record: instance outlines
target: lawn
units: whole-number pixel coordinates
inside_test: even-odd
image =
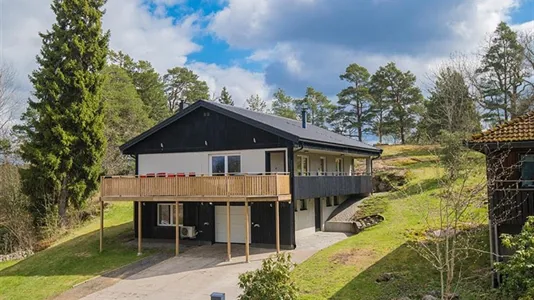
[[[302,299],[392,299],[406,296],[416,300],[433,291],[439,291],[439,278],[437,272],[407,244],[407,232],[411,230],[420,231],[426,227],[423,216],[427,206],[435,204],[434,200],[439,187],[437,178],[439,169],[433,164],[427,162],[437,159],[429,153],[432,147],[419,148],[412,146],[385,147],[384,161],[398,166],[403,165],[410,169],[410,182],[401,191],[377,194],[367,199],[366,208],[369,212],[382,211],[385,221],[345,240],[319,252],[297,267],[293,273],[293,277],[299,287]],[[490,279],[488,273],[489,255],[479,255],[463,268],[464,276],[469,277],[458,289],[462,299],[493,299],[494,295],[489,291]],[[394,279],[386,282],[377,283],[376,278],[385,273],[394,273]],[[482,229],[479,234],[479,242],[482,248],[487,247],[487,232]],[[484,167],[483,160],[479,166]]]
[[[0,299],[46,299],[57,295],[77,284],[105,272],[133,262],[139,259],[135,246],[129,246],[124,242],[133,239],[132,220],[132,206],[129,202],[113,205],[106,209],[104,248],[103,253],[99,253],[99,241],[98,236],[99,220],[95,219],[61,238],[55,245],[24,260],[0,263]]]

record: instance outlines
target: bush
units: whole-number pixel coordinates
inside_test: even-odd
[[[261,269],[244,273],[239,276],[239,287],[244,290],[238,299],[243,300],[290,300],[297,299],[297,289],[289,274],[295,265],[291,262],[291,258],[290,254],[281,253],[271,256],[263,261]]]
[[[508,248],[516,252],[504,262],[496,263],[497,270],[502,274],[503,278],[501,289],[507,299],[534,299],[534,217],[529,217],[520,234],[516,235],[511,235],[503,234],[501,238],[503,245]]]

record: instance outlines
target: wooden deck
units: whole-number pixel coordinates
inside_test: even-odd
[[[122,176],[101,177],[101,201],[184,201],[194,202],[201,201],[220,202],[267,201],[291,201],[289,175],[273,174],[271,175],[251,175],[215,176],[168,177]]]

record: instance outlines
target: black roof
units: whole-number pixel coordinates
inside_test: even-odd
[[[273,115],[253,111],[243,108],[218,103],[210,101],[199,100],[182,111],[165,120],[121,146],[119,150],[124,151],[135,144],[200,107],[214,111],[277,135],[296,143],[315,144],[355,150],[379,155],[383,151],[373,146],[311,124],[307,124],[306,128],[302,128],[302,121],[295,120]]]

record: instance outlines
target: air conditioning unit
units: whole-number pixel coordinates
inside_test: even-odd
[[[195,227],[193,226],[180,226],[180,237],[183,238],[194,238],[196,235]]]

